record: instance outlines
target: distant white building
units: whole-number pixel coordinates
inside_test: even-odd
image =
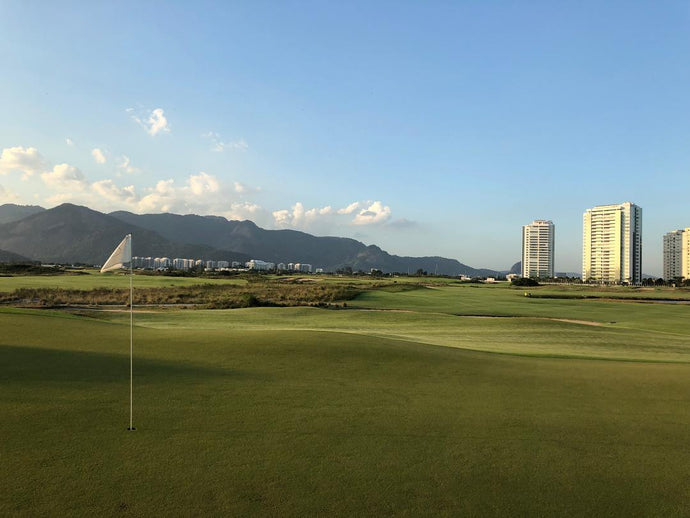
[[[294,266],[294,270],[300,272],[307,273],[311,273],[312,269],[312,265],[307,263],[295,263]]]
[[[583,281],[594,281],[608,283],[628,283],[637,284],[642,281],[642,208],[630,202],[619,204],[599,206],[587,210],[583,215]]]
[[[281,262],[277,264],[277,268],[279,271],[283,271],[286,270],[286,264]]]
[[[690,279],[690,227],[683,230],[672,231],[666,234],[663,239],[663,278],[668,281],[675,278]]]
[[[273,270],[275,267],[275,263],[271,262],[267,262],[260,260],[252,259],[246,263],[247,268],[251,270],[257,270],[264,271]]]
[[[293,263],[288,263],[287,266],[287,270],[291,271],[295,270],[295,264]]]
[[[172,267],[176,269],[183,270],[188,270],[194,267],[196,261],[192,259],[180,258],[174,258],[172,261]]]
[[[529,278],[550,278],[554,277],[554,239],[555,231],[553,222],[548,220],[535,220],[531,224],[522,226],[522,277]]]
[[[153,268],[157,270],[161,270],[170,268],[172,264],[172,261],[167,257],[162,257],[160,258],[155,258],[154,260],[154,264]]]

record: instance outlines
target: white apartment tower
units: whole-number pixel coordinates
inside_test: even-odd
[[[553,222],[545,220],[536,220],[531,223],[522,227],[522,277],[531,278],[550,278],[554,277],[554,239],[555,231]]]
[[[677,278],[681,278],[686,279],[690,278],[690,227],[683,230],[678,230],[667,233],[663,239],[663,278],[668,281]]]
[[[599,206],[587,210],[583,216],[583,280],[607,283],[626,283],[639,284],[642,279],[641,261],[642,257],[642,209],[630,202],[619,204]]]

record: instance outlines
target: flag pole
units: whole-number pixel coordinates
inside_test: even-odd
[[[133,264],[131,252],[131,243],[132,235],[128,233],[109,257],[101,268],[100,273],[104,273],[113,270],[119,270],[126,269],[126,263],[129,262],[130,266],[129,270],[130,284],[130,385],[130,417],[128,430],[132,431],[136,429],[133,425]]]
[[[128,430],[131,431],[137,430],[133,426],[133,262],[131,258],[131,251],[130,254],[130,424]],[[130,235],[130,251],[131,249],[131,233]]]

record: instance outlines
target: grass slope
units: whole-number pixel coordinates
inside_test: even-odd
[[[640,516],[678,516],[690,514],[690,457],[686,446],[690,436],[690,365],[529,358],[487,354],[373,336],[360,332],[305,331],[272,329],[260,322],[274,322],[280,312],[302,321],[358,316],[396,318],[408,314],[358,311],[274,310],[150,313],[138,315],[136,333],[135,394],[135,433],[126,433],[128,386],[128,325],[59,313],[20,310],[0,311],[0,415],[4,416],[0,444],[3,466],[0,472],[0,516],[72,515],[251,515],[564,516],[601,515]]]

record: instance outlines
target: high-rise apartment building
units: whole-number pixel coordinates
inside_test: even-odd
[[[678,230],[667,233],[663,239],[663,278],[668,281],[677,278],[681,278],[686,279],[690,278],[690,227],[683,230]]]
[[[528,278],[549,278],[554,277],[554,236],[555,232],[553,222],[545,220],[536,220],[531,223],[522,227],[522,276]]]
[[[619,204],[599,206],[587,210],[583,216],[583,280],[608,283],[640,283],[642,279],[641,261],[642,257],[642,208],[630,202]]]

